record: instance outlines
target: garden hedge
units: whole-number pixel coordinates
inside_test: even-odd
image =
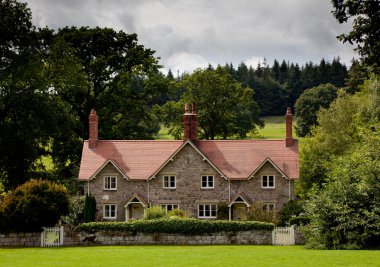
[[[202,234],[207,234],[224,231],[235,232],[239,231],[260,230],[273,230],[274,225],[270,223],[251,221],[235,221],[213,220],[202,220],[190,218],[188,219],[175,218],[175,219],[140,220],[138,220],[127,222],[97,222],[83,223],[77,227],[78,230],[87,232],[110,231],[142,233],[160,233],[193,235]]]

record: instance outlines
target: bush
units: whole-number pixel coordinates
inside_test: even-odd
[[[167,217],[167,213],[165,209],[158,205],[153,205],[145,210],[144,219],[149,220],[158,219],[162,218]]]
[[[300,226],[302,225],[306,225],[310,223],[311,219],[310,217],[302,216],[298,217],[296,217],[290,218],[289,223],[289,225],[296,225]]]
[[[273,230],[274,225],[270,223],[250,221],[239,221],[211,220],[201,220],[192,218],[186,219],[177,218],[173,219],[165,219],[161,218],[156,220],[138,220],[126,222],[101,222],[85,223],[78,226],[78,230],[89,232],[106,231],[130,232],[135,233],[154,233],[183,234],[188,235],[209,234],[224,231],[235,232],[239,231],[260,230]]]
[[[69,197],[66,188],[60,185],[41,180],[31,180],[18,187],[12,192],[7,195],[2,203],[0,208],[2,215],[2,226],[0,231],[5,232],[39,232],[43,226],[49,227],[53,226],[59,221],[60,217],[69,213]]]
[[[75,226],[80,224],[81,223],[85,222],[84,219],[84,215],[85,197],[78,195],[70,198],[70,210],[68,215],[62,217],[62,221],[67,224]]]
[[[288,221],[293,217],[297,217],[298,216],[302,213],[304,212],[303,204],[301,200],[291,200],[287,202],[286,202],[283,207],[279,214],[279,220],[278,225],[281,226],[285,226]]]
[[[217,208],[217,219],[220,220],[228,220],[229,218],[229,211],[228,204],[225,202],[219,202]]]
[[[170,218],[174,217],[183,218],[187,218],[188,216],[188,215],[185,211],[178,209],[174,209],[170,211],[167,214],[168,217]]]
[[[96,201],[95,197],[90,194],[86,194],[84,202],[84,222],[91,222],[95,221],[96,213]]]
[[[263,208],[264,204],[263,202],[256,202],[249,208],[247,213],[243,218],[243,220],[250,221],[266,222],[276,224],[277,220],[277,215],[275,211],[273,210],[266,210]]]

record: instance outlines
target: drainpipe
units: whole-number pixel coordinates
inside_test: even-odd
[[[150,191],[149,182],[149,178],[147,181],[148,198],[148,203],[150,206]],[[145,213],[145,208],[144,211]]]
[[[288,182],[289,186],[289,200],[291,200],[291,182],[289,178]]]
[[[230,203],[231,199],[231,185],[230,180],[228,180],[229,192],[229,199],[228,197]]]
[[[90,188],[89,181],[88,179],[87,186],[87,193],[89,196],[90,192]]]
[[[231,215],[232,217],[231,211],[231,207],[227,207],[229,208],[229,221],[231,221]]]

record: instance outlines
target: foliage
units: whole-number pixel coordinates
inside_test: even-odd
[[[208,139],[225,138],[236,135],[243,139],[248,132],[257,125],[264,125],[259,118],[259,109],[257,105],[253,100],[253,90],[248,87],[244,87],[235,81],[223,68],[220,67],[215,70],[211,69],[197,69],[191,75],[187,75],[178,83],[178,87],[185,89],[178,102],[169,102],[159,109],[161,116],[167,127],[172,127],[171,133],[179,133],[182,128],[181,117],[185,102],[195,103],[197,107],[198,123],[203,138]]]
[[[321,245],[325,248],[350,248],[354,247],[361,248],[379,246],[380,234],[380,210],[378,204],[380,200],[380,154],[378,153],[380,148],[380,128],[376,128],[376,130],[372,131],[363,130],[362,134],[366,138],[359,145],[352,149],[346,154],[338,158],[334,161],[328,176],[329,181],[323,189],[314,193],[307,205],[307,210],[312,220],[311,222],[309,235],[311,246],[317,243]]]
[[[144,218],[144,219],[149,220],[151,220],[163,218],[167,217],[167,213],[165,209],[158,205],[154,205],[150,207],[145,209]]]
[[[250,208],[248,210],[245,216],[243,216],[243,220],[246,221],[254,221],[271,223],[276,224],[278,220],[278,216],[274,209],[272,210],[264,209],[264,203],[260,201],[252,204]]]
[[[84,201],[84,206],[83,210],[84,222],[91,222],[95,221],[96,213],[96,200],[94,196],[90,194],[86,194]]]
[[[219,202],[217,206],[217,219],[220,220],[228,220],[229,218],[229,210],[228,203],[224,202]]]
[[[70,197],[70,208],[69,213],[68,215],[61,218],[63,223],[75,226],[80,224],[84,222],[84,213],[85,201],[85,197],[79,195],[75,195],[75,196]]]
[[[309,224],[311,220],[311,218],[306,216],[300,216],[298,217],[294,217],[290,218],[289,223],[289,225],[296,225],[303,226]]]
[[[331,102],[333,102],[338,96],[337,92],[337,88],[331,84],[324,84],[316,87],[311,88],[304,91],[297,100],[295,104],[296,120],[296,134],[301,137],[304,137],[309,134],[313,126],[317,125],[317,113],[320,108],[328,108]]]
[[[46,181],[40,180],[31,180],[20,186],[6,196],[0,207],[3,221],[1,231],[4,232],[39,232],[43,226],[48,227],[53,226],[57,223],[61,216],[69,214],[69,198],[66,190],[63,186]]]
[[[167,214],[168,217],[171,218],[176,218],[174,217],[181,218],[188,218],[188,213],[187,215],[186,211],[178,209],[174,209],[170,211]]]
[[[232,232],[254,230],[272,230],[274,226],[270,223],[251,221],[236,221],[214,220],[202,220],[190,218],[184,219],[180,218],[168,219],[160,218],[162,219],[150,220],[138,220],[127,222],[101,222],[85,223],[78,226],[77,229],[81,231],[91,232],[102,231],[114,231],[140,233],[175,233],[188,235],[205,234],[209,234],[222,231]]]
[[[362,58],[366,65],[371,67],[374,73],[380,74],[380,44],[378,41],[380,38],[380,2],[375,0],[363,1],[359,1],[351,0],[347,1],[341,0],[332,0],[332,2],[334,9],[332,13],[339,22],[340,23],[345,23],[353,21],[353,29],[347,34],[342,34],[337,38],[344,42],[348,42],[351,44],[357,43],[356,50]]]
[[[298,216],[302,213],[304,212],[303,204],[302,200],[290,200],[284,204],[280,212],[279,213],[279,218],[278,225],[281,226],[286,226],[288,222],[291,226],[290,222],[293,218]]]

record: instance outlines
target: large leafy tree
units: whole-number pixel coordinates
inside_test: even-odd
[[[250,130],[254,129],[256,125],[263,125],[259,117],[259,109],[257,104],[253,100],[253,90],[248,87],[243,87],[240,83],[236,82],[224,68],[219,67],[216,69],[198,69],[192,74],[187,76],[179,83],[179,87],[185,90],[178,102],[169,102],[163,106],[160,110],[166,124],[171,126],[171,132],[178,138],[182,128],[181,117],[184,102],[193,102],[197,105],[197,110],[199,126],[203,138],[208,139],[222,138],[225,139],[232,136],[245,137]]]
[[[296,131],[297,135],[303,137],[310,133],[313,126],[317,125],[317,113],[320,108],[328,108],[331,102],[337,98],[337,88],[331,84],[325,84],[319,86],[308,89],[303,92],[297,100],[295,104],[296,116],[296,123],[297,121]]]
[[[46,48],[40,40],[49,32],[45,30],[36,31],[31,22],[31,13],[25,4],[12,0],[5,0],[0,2],[0,115],[0,180],[4,186],[5,190],[11,189],[24,182],[34,176],[36,172],[41,172],[43,168],[38,163],[37,159],[48,152],[47,147],[50,135],[58,128],[53,116],[57,110],[53,104],[53,98],[48,89],[48,83],[44,75],[44,64],[43,59]]]
[[[367,66],[371,66],[375,73],[380,74],[380,41],[379,43],[380,35],[380,2],[377,0],[370,0],[366,1],[362,0],[332,0],[332,2],[334,9],[332,13],[339,22],[340,23],[346,23],[352,19],[353,21],[353,28],[349,33],[338,36],[339,39],[344,42],[348,42],[351,44],[357,44],[356,50],[362,58]]]

